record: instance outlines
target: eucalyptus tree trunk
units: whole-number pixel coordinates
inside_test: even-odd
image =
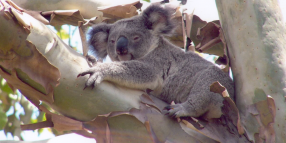
[[[286,106],[285,102],[286,90],[286,29],[278,3],[276,0],[243,0],[216,0],[219,15],[225,38],[228,46],[231,66],[235,83],[236,95],[236,104],[240,112],[242,123],[250,140],[257,142],[264,142],[271,143],[275,142],[279,143],[286,142],[286,132],[285,128]]]

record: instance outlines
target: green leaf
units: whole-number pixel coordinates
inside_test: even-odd
[[[3,130],[6,125],[6,124],[8,120],[5,112],[2,108],[2,106],[0,106],[0,130]]]
[[[40,128],[42,129],[38,129],[38,134],[39,136],[42,132],[43,134],[44,128]]]
[[[46,120],[45,116],[45,112],[38,111],[40,112],[40,113],[38,117],[37,118],[38,122],[45,121]]]
[[[1,84],[1,89],[2,91],[7,93],[8,94],[14,94],[13,90],[10,88],[6,81],[2,81],[6,79],[2,79]]]
[[[66,30],[62,29],[59,29],[61,30],[57,32],[57,35],[62,39],[69,39],[70,35],[69,34]]]

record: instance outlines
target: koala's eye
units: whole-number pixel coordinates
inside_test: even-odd
[[[113,45],[115,42],[115,40],[110,40],[110,41]]]
[[[140,39],[139,36],[136,36],[132,39],[135,41],[139,40]]]

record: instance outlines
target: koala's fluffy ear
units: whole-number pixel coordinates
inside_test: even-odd
[[[102,59],[106,57],[107,55],[107,48],[109,33],[111,26],[111,25],[103,23],[93,26],[92,28],[88,33],[90,40],[89,38],[88,42],[92,49],[89,49],[93,52],[94,52],[97,58],[101,58]]]
[[[167,34],[171,33],[174,28],[175,27],[173,22],[171,22],[171,14],[172,16],[171,10],[166,9],[168,8],[163,8],[158,5],[152,5],[150,6],[144,10],[142,15],[144,20],[144,22],[148,29],[154,30],[156,33],[161,34]]]

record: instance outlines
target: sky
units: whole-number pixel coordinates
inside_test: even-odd
[[[283,15],[284,22],[286,23],[286,0],[278,0],[280,7],[281,10]]]
[[[193,11],[194,8],[194,14],[198,15],[202,20],[209,21],[218,20],[219,18],[216,7],[215,0],[188,0],[187,6],[190,11]],[[47,139],[53,137],[53,135],[46,130],[39,136],[38,136],[37,132],[29,131],[25,131],[23,134],[25,140],[28,141],[40,140]],[[280,7],[281,8],[284,20],[285,23],[286,21],[286,0],[278,0]],[[1,132],[0,130],[0,141],[3,140],[18,140],[18,138],[13,138],[10,134],[7,138],[2,130]],[[72,42],[71,44],[75,47],[79,47],[77,48],[81,49],[81,42],[77,40],[72,40]],[[77,30],[76,33],[72,38],[73,39],[80,39],[78,32]],[[62,27],[66,30],[68,30],[68,26],[66,26]],[[72,29],[76,28],[77,27],[73,27]],[[67,40],[63,40],[66,42],[67,42]]]
[[[188,10],[193,10],[194,8],[194,14],[198,15],[201,19],[210,22],[208,21],[218,20],[219,18],[217,11],[216,4],[215,5],[215,0],[188,0],[188,3],[186,4],[188,8]],[[279,5],[283,15],[284,22],[286,22],[286,0],[278,0]]]

